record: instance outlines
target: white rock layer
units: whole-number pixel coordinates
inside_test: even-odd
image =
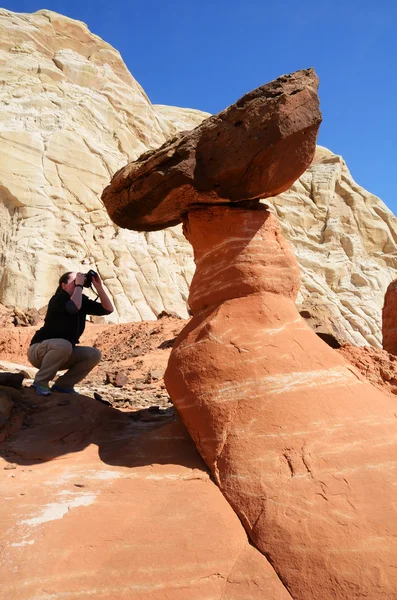
[[[100,273],[117,309],[114,319],[127,320],[153,319],[163,310],[187,316],[186,301],[188,286],[194,268],[188,245],[179,228],[148,234],[136,233],[119,229],[110,220],[99,197],[115,171],[147,150],[160,145],[180,128],[192,128],[207,115],[196,111],[178,111],[180,123],[175,125],[153,107],[142,89],[130,74],[117,51],[92,33],[82,23],[46,10],[31,14],[18,14],[0,10],[0,78],[4,83],[0,89],[0,247],[2,257],[0,272],[0,301],[8,305],[39,308],[46,304],[56,287],[59,276],[65,271],[92,267]]]
[[[397,219],[381,200],[355,183],[343,159],[325,148],[319,146],[313,164],[288,191],[266,202],[273,205],[280,220],[284,233],[293,245],[302,271],[302,285],[298,301],[307,306],[319,304],[326,307],[330,317],[343,326],[347,340],[354,344],[381,346],[381,312],[385,292],[389,283],[397,277]]]

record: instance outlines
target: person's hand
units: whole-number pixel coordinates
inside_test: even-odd
[[[76,276],[75,281],[75,285],[84,285],[85,279],[85,275],[81,273],[77,273]]]
[[[97,291],[102,288],[102,282],[99,275],[97,273],[96,275],[92,277],[92,281],[93,285]]]

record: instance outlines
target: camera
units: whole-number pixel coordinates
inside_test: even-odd
[[[85,280],[83,286],[83,287],[88,288],[90,288],[92,285],[92,278],[97,276],[97,274],[94,270],[90,269],[85,275]]]

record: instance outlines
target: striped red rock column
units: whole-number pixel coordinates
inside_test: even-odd
[[[393,280],[389,285],[386,291],[384,299],[384,303],[382,311],[382,324],[383,348],[388,352],[395,355],[397,354],[397,280]]]
[[[194,316],[179,336],[172,352],[165,376],[166,386],[177,409],[220,488],[240,518],[253,542],[264,553],[295,600],[396,600],[397,592],[397,409],[395,401],[370,385],[355,370],[313,333],[296,311],[294,302],[299,286],[298,265],[289,244],[282,236],[276,218],[262,204],[255,210],[217,206],[190,211],[184,223],[185,236],[193,245],[197,268],[191,287],[189,301]]]

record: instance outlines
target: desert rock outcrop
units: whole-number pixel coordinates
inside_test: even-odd
[[[217,132],[209,127],[210,119],[189,135],[168,144],[117,173],[104,197],[109,212],[117,221],[134,228],[165,226],[177,218],[183,220],[183,231],[193,247],[196,266],[188,301],[194,316],[178,337],[172,351],[165,376],[166,387],[198,449],[231,506],[239,516],[254,544],[268,559],[294,600],[344,600],[351,597],[373,600],[394,600],[397,586],[397,523],[395,517],[395,457],[397,453],[395,399],[372,386],[359,373],[316,335],[299,314],[295,304],[300,284],[299,268],[291,247],[282,234],[276,217],[263,203],[240,202],[250,198],[250,183],[239,176],[239,196],[234,198],[235,180],[225,180],[221,198],[230,202],[222,206],[214,190],[204,185],[200,199],[200,185],[189,183],[189,175],[197,173],[188,153],[189,141],[208,127],[206,148],[216,147]],[[259,176],[253,199],[271,194],[272,186]],[[291,183],[282,164],[276,161],[273,176],[282,189],[283,179]],[[317,118],[314,103],[303,121],[297,121],[302,130]],[[315,135],[302,150],[301,170],[315,143]],[[256,165],[259,172],[268,165],[266,144]],[[217,168],[210,166],[208,179],[216,179]],[[187,171],[187,190],[183,188],[183,165]],[[154,202],[143,202],[152,187]],[[185,140],[188,147],[177,155]],[[161,198],[156,199],[157,188],[162,190]],[[271,117],[278,123],[277,110]],[[288,137],[284,149],[288,157]]]
[[[152,106],[145,93],[129,72],[117,51],[88,30],[82,23],[46,10],[29,15],[13,13],[2,9],[0,13],[0,75],[5,84],[0,89],[0,251],[4,257],[0,269],[0,302],[22,308],[42,308],[48,301],[62,272],[91,265],[100,273],[122,320],[154,319],[163,309],[187,317],[186,298],[193,267],[190,253],[180,231],[174,230],[147,235],[121,230],[111,222],[99,196],[113,174],[128,161],[136,159],[142,152],[160,145],[179,129]],[[184,130],[189,127],[189,113],[180,110]],[[196,110],[190,128],[197,123],[200,114]]]
[[[397,277],[397,219],[381,200],[358,185],[353,179],[343,159],[324,148],[318,147],[312,164],[287,192],[266,201],[273,206],[280,221],[283,233],[292,244],[302,272],[302,285],[297,301],[301,309],[319,308],[336,326],[350,344],[382,346],[381,315],[384,297],[388,284]]]
[[[299,269],[290,246],[282,236],[275,216],[265,209],[252,211],[217,206],[190,212],[186,218],[185,231],[194,248],[197,269],[192,282],[189,300],[194,316],[179,336],[171,354],[165,380],[168,391],[196,445],[224,494],[244,524],[255,545],[264,553],[295,600],[394,599],[397,586],[397,536],[395,475],[397,450],[395,399],[373,387],[337,353],[316,336],[300,316],[294,304],[299,286]]]
[[[11,401],[0,392],[0,422],[10,416],[14,431],[0,447],[0,492],[3,509],[0,518],[4,538],[6,534],[12,545],[0,551],[1,559],[10,557],[19,569],[20,579],[14,571],[6,583],[7,600],[14,600],[10,588],[18,600],[25,599],[21,580],[30,578],[39,558],[43,558],[35,580],[26,587],[29,593],[42,583],[51,584],[53,593],[68,592],[71,600],[78,584],[83,592],[89,592],[95,574],[83,581],[80,568],[76,568],[73,583],[67,582],[61,561],[47,561],[47,571],[42,567],[49,552],[67,557],[68,566],[75,567],[70,561],[73,553],[97,574],[101,589],[110,594],[102,575],[109,570],[105,556],[116,556],[109,580],[116,589],[114,599],[119,598],[125,569],[127,582],[146,584],[146,590],[124,590],[126,598],[145,598],[150,589],[156,599],[177,592],[179,555],[190,568],[193,548],[183,528],[192,529],[188,520],[191,512],[171,504],[176,497],[192,502],[192,512],[197,505],[190,495],[195,492],[204,498],[211,525],[213,510],[219,510],[214,534],[218,535],[218,524],[228,528],[227,505],[209,492],[209,481],[202,462],[185,464],[195,453],[183,427],[173,422],[167,402],[162,403],[151,384],[135,385],[134,379],[118,393],[113,393],[110,386],[99,386],[106,371],[144,361],[143,372],[159,363],[158,348],[167,355],[176,330],[181,329],[182,320],[167,317],[156,322],[115,325],[89,325],[84,333],[86,343],[99,345],[105,359],[79,390],[91,396],[96,389],[116,407],[125,405],[126,413],[113,412],[89,398],[71,398],[71,405],[58,396],[40,406],[26,388],[15,402],[24,413],[19,414]],[[225,584],[223,600],[262,599],[269,582],[275,587],[267,595],[274,600],[290,600],[291,596],[277,584],[263,557],[252,547],[244,548],[226,583],[224,578],[230,556],[236,556],[234,542],[224,561],[197,567],[200,576],[213,575],[200,583],[193,576],[189,583],[191,597],[210,590],[217,599],[216,578],[210,570],[214,565],[219,573],[218,582]],[[143,580],[143,559],[129,541],[132,535],[139,537],[139,550],[144,546],[147,550],[147,514],[135,500],[144,488],[146,496],[146,510],[156,509],[159,505],[151,496],[161,494],[164,501],[153,529],[153,535],[171,531],[175,543],[185,543],[185,551],[167,562],[163,550],[158,548],[153,556],[158,576],[156,581],[147,569],[147,579]],[[397,362],[382,349],[344,347],[341,352],[376,385],[392,394],[397,384]],[[31,536],[23,546],[11,546],[19,542],[22,525],[17,523],[41,514],[50,505],[54,510],[69,510],[60,520],[49,521],[30,528]],[[204,530],[193,539],[203,547],[203,551],[194,549],[194,556],[214,555],[217,547],[205,540]],[[72,492],[96,494],[95,502],[88,506],[76,506]],[[220,542],[229,544],[231,535],[240,545],[241,531],[234,526],[220,535]],[[23,333],[28,341],[32,336],[31,327],[13,327],[6,330],[13,336]],[[16,348],[9,360],[21,363],[26,359],[26,350]],[[134,561],[139,560],[139,574],[132,575],[127,563],[127,553]],[[66,452],[48,464],[40,460],[62,448]],[[102,525],[110,520],[115,527],[115,535],[107,537]],[[163,408],[154,414],[146,408],[157,401]],[[168,564],[168,574],[175,567],[174,575],[165,580],[161,578]],[[112,461],[107,461],[107,450],[116,445]],[[173,529],[165,512],[172,509],[174,518]],[[92,534],[100,518],[102,535]],[[149,464],[137,464],[139,452]],[[121,517],[115,522],[112,515],[115,508]],[[43,483],[58,480],[57,487]],[[129,457],[126,466],[123,461],[124,451]],[[136,372],[129,372],[133,378],[143,376]],[[73,527],[80,531],[77,539],[73,534]],[[64,419],[67,433],[59,425]],[[161,364],[166,364],[166,357],[161,357]],[[8,563],[3,573],[10,573]],[[166,459],[169,466],[159,464]],[[17,456],[22,447],[24,456]],[[137,392],[129,393],[136,386]]]
[[[397,354],[397,279],[391,282],[386,291],[382,313],[382,324],[383,348],[388,352],[395,355]]]

